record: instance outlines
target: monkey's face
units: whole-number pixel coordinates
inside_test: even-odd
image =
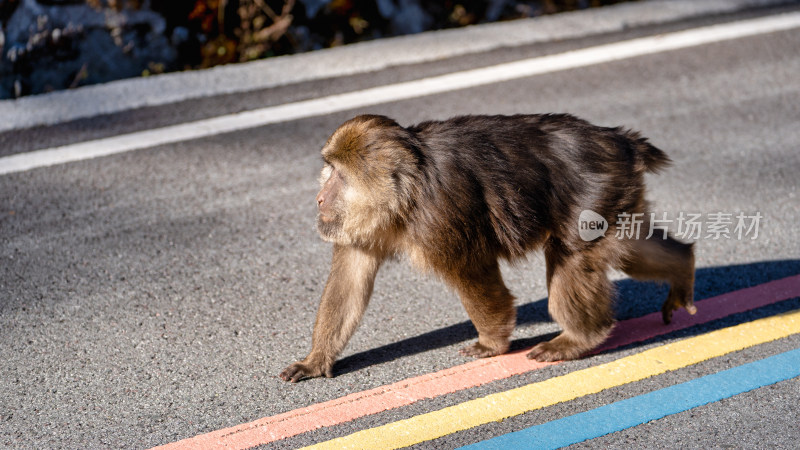
[[[320,234],[323,239],[330,242],[334,242],[341,239],[344,217],[344,210],[343,206],[347,184],[341,172],[337,170],[331,165],[327,164],[323,169],[320,176],[320,182],[321,188],[316,198],[318,204],[317,227]]]
[[[346,245],[381,239],[381,231],[386,231],[391,215],[392,207],[386,203],[394,196],[377,186],[373,189],[363,185],[361,180],[333,164],[328,163],[322,170],[320,178],[320,190],[316,198],[318,206],[317,225],[318,232],[325,241]]]

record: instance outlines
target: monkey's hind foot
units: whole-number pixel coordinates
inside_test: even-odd
[[[689,290],[685,288],[678,288],[672,287],[665,302],[662,307],[662,319],[665,324],[670,324],[672,319],[673,313],[681,308],[685,308],[690,315],[696,314],[697,309],[693,301],[693,296]]]
[[[480,343],[481,342],[476,342],[476,343],[460,349],[459,353],[464,356],[479,358],[482,358],[494,356],[502,354],[506,352],[508,348],[508,344],[498,347],[490,347]]]
[[[593,347],[585,348],[588,346],[580,345],[562,334],[549,341],[540,343],[534,346],[532,350],[525,356],[529,359],[534,359],[540,362],[550,362],[576,359]]]

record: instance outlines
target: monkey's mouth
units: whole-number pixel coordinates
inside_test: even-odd
[[[326,216],[321,213],[319,213],[317,217],[317,229],[320,234],[324,239],[329,240],[338,235],[338,234],[341,229],[341,222],[339,218],[334,215],[330,216]]]

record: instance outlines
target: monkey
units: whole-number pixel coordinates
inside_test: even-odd
[[[278,376],[287,382],[320,376],[333,377],[333,365],[357,327],[368,304],[378,270],[386,259],[404,256],[412,265],[443,280],[459,297],[479,335],[477,341],[459,350],[466,357],[490,357],[507,352],[516,322],[515,298],[504,283],[498,262],[522,260],[530,251],[542,249],[545,257],[548,312],[562,330],[554,339],[538,343],[526,354],[530,360],[549,361],[576,359],[601,344],[613,329],[613,287],[606,273],[613,267],[635,278],[669,283],[670,289],[662,308],[663,323],[669,324],[674,311],[683,308],[693,314],[694,260],[693,244],[682,243],[655,226],[650,238],[620,231],[617,221],[621,214],[638,214],[644,231],[651,225],[644,181],[645,172],[657,173],[672,163],[669,157],[634,130],[596,126],[570,114],[531,114],[506,116],[461,116],[404,127],[382,115],[360,115],[347,121],[334,131],[321,150],[324,165],[319,181],[317,229],[322,239],[334,244],[330,274],[325,285],[313,329],[311,351],[304,359],[288,366]],[[579,228],[579,214],[588,210],[602,217],[609,227],[601,237],[583,240]]]

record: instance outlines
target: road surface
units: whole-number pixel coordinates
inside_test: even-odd
[[[319,150],[332,130],[356,113],[386,114],[405,124],[462,114],[568,112],[602,125],[637,128],[675,161],[667,172],[647,178],[653,210],[676,223],[679,215],[699,214],[704,227],[697,242],[697,304],[737,291],[745,305],[766,298],[764,284],[800,274],[799,200],[800,146],[800,30],[796,27],[439,93],[385,102],[128,151],[107,156],[0,175],[0,444],[9,448],[147,448],[186,439],[470,363],[456,351],[477,336],[456,296],[436,280],[415,272],[403,260],[387,264],[380,272],[366,317],[335,368],[335,377],[288,384],[276,377],[283,367],[306,354],[316,309],[329,266],[331,249],[314,231]],[[247,111],[646,37],[799,12],[791,5],[552,42],[512,47],[365,73],[203,98],[0,134],[3,157]],[[793,448],[800,437],[800,378],[793,377],[576,444],[577,448],[773,447]],[[747,326],[800,309],[796,278],[780,297],[690,326],[688,315],[676,315],[676,328],[575,361],[527,371],[325,427],[262,443],[270,448],[290,448],[319,443],[595,367],[696,338],[734,326]],[[776,339],[733,341],[731,351],[664,372],[415,444],[422,448],[454,448],[554,421],[800,348],[800,335],[791,329]],[[504,276],[520,307],[513,349],[525,349],[559,330],[547,316],[543,258],[534,253],[527,262],[504,267]],[[667,289],[618,277],[617,318],[622,324],[658,311]],[[757,221],[758,229],[735,230],[738,215]],[[729,233],[713,233],[714,223]]]

